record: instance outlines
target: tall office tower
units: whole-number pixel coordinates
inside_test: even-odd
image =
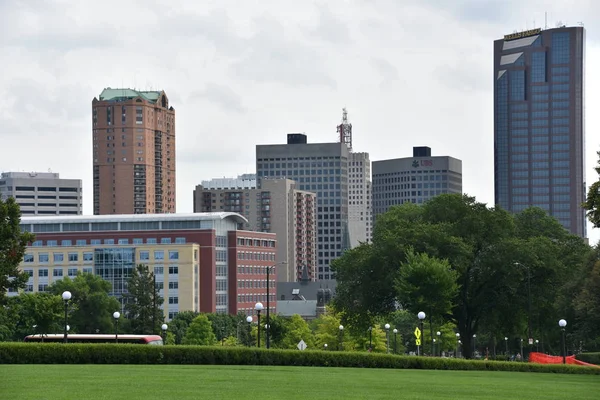
[[[59,173],[19,172],[5,172],[0,175],[0,199],[5,200],[10,197],[14,198],[19,205],[22,215],[82,215],[82,181],[78,179],[60,179]]]
[[[349,153],[348,172],[348,193],[349,197],[348,204],[348,214],[350,241],[351,247],[356,247],[361,243],[365,243],[371,241],[372,229],[372,215],[371,170],[371,165],[368,153],[353,153]]]
[[[545,30],[538,29],[510,34],[494,42],[494,130],[495,152],[495,202],[506,210],[517,213],[530,206],[540,207],[556,218],[565,228],[582,237],[586,236],[585,213],[581,206],[586,197],[584,143],[584,78],[585,32],[583,27],[562,27]]]
[[[347,146],[342,143],[322,143],[308,144],[306,134],[288,134],[287,144],[271,145],[256,145],[257,176],[259,187],[266,179],[279,178],[287,178],[298,182],[299,189],[317,193],[317,238],[318,242],[317,265],[317,280],[334,279],[333,274],[329,266],[332,260],[341,256],[343,250],[350,248],[350,240],[348,226],[348,162],[350,157]]]
[[[438,195],[448,193],[462,193],[462,160],[447,156],[431,156],[431,149],[427,147],[413,147],[413,157],[376,161],[372,163],[373,173],[373,208],[374,220],[379,215],[388,211],[390,206],[411,202],[421,204]]]
[[[235,179],[216,179],[204,181],[194,189],[194,212],[221,212],[228,211],[242,214],[247,220],[239,229],[275,233],[277,238],[277,256],[276,263],[286,262],[286,265],[277,265],[277,282],[295,282],[301,280],[305,271],[308,280],[315,280],[316,256],[316,194],[296,189],[297,185],[294,181],[287,179],[266,179],[262,181],[261,189],[257,189],[256,175],[245,174]]]
[[[354,153],[352,147],[352,124],[349,123],[347,110],[343,107],[342,112],[342,121],[336,128],[340,142],[346,144],[349,151],[348,178],[349,182],[348,193],[349,197],[348,202],[348,212],[350,243],[351,247],[356,247],[362,242],[367,242],[371,240],[372,230],[372,204],[371,181],[371,165],[368,153]]]
[[[93,158],[94,206],[93,211],[95,215],[114,214],[131,214],[176,213],[175,112],[164,91],[139,91],[128,89],[114,89],[108,88],[103,90],[98,99],[94,98],[92,102],[93,122]]]

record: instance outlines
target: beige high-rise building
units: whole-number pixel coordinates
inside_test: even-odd
[[[135,214],[176,213],[175,112],[164,91],[138,91],[130,89],[117,89],[105,88],[100,95],[92,100],[93,124],[93,186],[94,206],[93,211],[95,215],[114,214]]]
[[[261,189],[257,189],[256,175],[244,175],[234,179],[216,179],[204,181],[194,189],[194,212],[215,212],[230,211],[243,215],[249,221],[240,229],[275,233],[278,241],[276,263],[286,262],[286,264],[277,266],[277,280],[281,282],[294,282],[302,279],[315,280],[316,254],[317,245],[316,240],[316,193],[298,190],[295,182],[288,179],[266,179],[262,181]]]

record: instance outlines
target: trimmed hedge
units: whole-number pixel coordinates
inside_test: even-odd
[[[350,352],[304,351],[288,350],[270,350],[253,348],[193,346],[152,346],[120,344],[68,344],[0,343],[0,364],[186,364],[209,365],[248,365],[332,367],[375,368],[408,369],[509,371],[552,373],[585,374],[600,375],[600,368],[565,365],[544,365],[522,362],[483,361],[443,358],[404,356]]]
[[[599,365],[600,365],[600,352],[595,352],[597,353],[583,353],[577,354],[576,358],[581,361],[588,363]]]

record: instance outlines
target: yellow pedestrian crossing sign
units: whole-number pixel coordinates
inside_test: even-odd
[[[421,344],[421,339],[417,338],[415,342],[417,346],[420,346]]]
[[[420,339],[421,335],[421,330],[417,327],[414,332],[415,337],[418,339]]]

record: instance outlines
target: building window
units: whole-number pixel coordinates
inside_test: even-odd
[[[64,260],[64,254],[62,253],[53,253],[53,259],[54,263],[62,263]]]
[[[57,268],[53,269],[53,277],[63,277],[63,272],[62,268]]]
[[[93,268],[91,267],[84,267],[83,269],[83,273],[88,273],[92,274],[93,272]]]
[[[33,254],[25,254],[23,259],[24,263],[32,263],[34,262],[34,258]]]
[[[154,269],[154,275],[163,275],[164,273],[164,267],[162,266],[155,266]]]
[[[86,262],[93,262],[93,253],[89,252],[87,252],[83,254],[83,261]]]
[[[49,259],[49,257],[48,253],[40,253],[38,256],[39,262],[42,263],[48,263]]]
[[[546,52],[533,52],[532,57],[531,78],[532,82],[536,83],[547,82],[546,75]]]
[[[569,44],[570,35],[569,32],[554,32],[552,35],[552,64],[564,64],[569,62],[570,49]]]
[[[186,242],[186,238],[184,237],[179,237],[175,239],[175,243],[178,244],[185,244]]]
[[[171,244],[171,238],[161,238],[161,244]]]
[[[149,260],[149,251],[140,251],[139,256],[141,261],[145,261]]]
[[[78,262],[78,253],[68,253],[68,258],[69,262]]]
[[[177,275],[178,273],[178,266],[170,266],[169,269],[169,274],[172,275]]]
[[[176,296],[172,297],[169,297],[169,304],[178,304],[178,297]]]
[[[170,252],[169,250],[169,260],[178,260],[179,258],[179,252],[175,250],[171,250]]]
[[[76,276],[78,271],[77,268],[69,268],[68,271],[68,276],[70,277],[74,277]]]
[[[121,245],[125,245],[129,244],[129,239],[118,239],[118,244]]]
[[[516,70],[514,71],[510,71],[510,97],[511,101],[525,101],[525,70]]]
[[[157,250],[155,251],[154,252],[154,259],[157,260],[164,260],[164,251],[162,250]]]
[[[168,284],[169,289],[178,289],[178,282],[169,282],[169,286]]]
[[[48,269],[44,269],[46,268],[42,269],[39,269],[38,272],[38,277],[48,277]]]

